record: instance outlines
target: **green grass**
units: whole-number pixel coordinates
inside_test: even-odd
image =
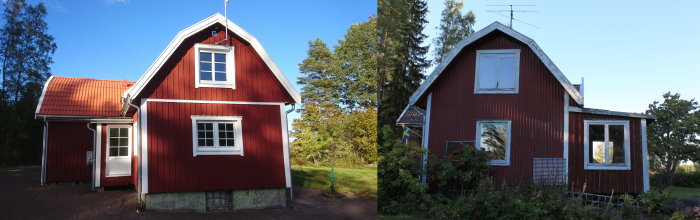
[[[696,196],[700,196],[700,188],[681,187],[677,186],[671,186],[665,189],[666,192],[671,192],[671,196],[678,197],[686,197],[696,195]]]
[[[358,167],[356,168],[334,168],[334,173],[336,181],[336,191],[343,194],[368,198],[376,199],[377,189],[377,167]],[[319,167],[297,166],[292,166],[292,174],[293,184],[296,185],[326,191],[330,191],[330,167]]]

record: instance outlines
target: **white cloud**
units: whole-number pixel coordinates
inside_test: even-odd
[[[109,5],[112,4],[125,4],[129,2],[129,0],[104,0],[105,4]]]

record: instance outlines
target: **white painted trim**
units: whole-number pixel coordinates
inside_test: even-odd
[[[641,139],[642,157],[643,187],[643,192],[647,192],[650,190],[650,186],[648,158],[647,137],[647,132],[646,119],[641,119],[640,121]]]
[[[105,154],[106,162],[106,167],[105,177],[116,177],[131,176],[132,167],[133,159],[132,153],[133,141],[133,137],[132,125],[107,125],[106,148]],[[109,156],[110,148],[110,128],[127,128],[128,140],[128,145],[127,147],[128,151],[127,156]],[[129,166],[128,173],[123,173],[109,174],[109,163],[110,157],[121,158],[128,158],[129,162]]]
[[[584,169],[589,170],[631,170],[630,145],[630,129],[628,120],[584,120]],[[589,149],[589,125],[593,124],[600,125],[605,125],[605,141],[609,143],[609,125],[624,125],[624,136],[625,142],[624,146],[625,152],[625,165],[594,165],[589,163],[590,154]],[[608,148],[605,148],[607,158],[608,152]]]
[[[505,160],[492,160],[488,161],[488,165],[499,166],[509,166],[510,164],[511,139],[512,121],[510,120],[477,120],[476,126],[476,131],[475,142],[474,144],[476,149],[481,149],[480,143],[481,141],[481,123],[507,123],[507,130],[506,149],[505,156],[506,156]]]
[[[656,119],[656,117],[652,115],[649,115],[637,113],[622,112],[599,109],[585,108],[581,108],[573,106],[569,106],[569,111],[573,112],[584,113],[593,114],[604,115],[619,116],[636,118],[651,119]]]
[[[148,113],[147,108],[149,99],[142,97],[140,106],[141,110],[140,120],[142,124],[141,135],[141,172],[138,174],[142,176],[142,182],[141,187],[142,189],[141,194],[148,194],[149,179],[148,172],[149,174],[148,163],[148,116],[147,118]]]
[[[279,68],[272,60],[257,39],[231,21],[227,19],[222,15],[217,13],[179,32],[162,53],[158,57],[154,62],[131,88],[123,93],[123,97],[137,97],[144,88],[183,42],[187,38],[215,24],[219,24],[226,25],[230,31],[249,43],[262,59],[267,66],[290,95],[296,103],[301,103],[301,98],[299,94]]]
[[[426,113],[423,132],[422,139],[422,147],[427,151],[429,151],[429,137],[430,123],[432,107],[432,93],[431,93],[427,95],[427,100]],[[421,178],[421,182],[425,185],[427,181],[427,177],[425,171],[427,170],[428,154],[430,152],[427,152],[422,155],[422,164],[423,174]]]
[[[224,88],[228,88],[235,89],[235,79],[236,75],[235,70],[235,63],[234,48],[233,46],[229,46],[206,44],[196,43],[194,53],[195,59],[194,71],[195,79],[195,88],[205,87]],[[199,55],[199,51],[216,53],[217,52],[221,53],[222,52],[226,53],[226,81],[220,82],[219,81],[203,82],[200,81],[200,67],[199,69],[200,61]],[[212,80],[215,76],[214,67],[212,67]],[[212,56],[212,62],[214,62],[215,56]]]
[[[564,169],[565,175],[565,183],[569,184],[568,183],[569,171],[569,119],[569,113],[568,109],[569,103],[569,94],[565,92],[563,93],[564,99],[563,98],[564,103],[563,112],[564,113],[563,128],[563,156],[565,163]]]
[[[474,83],[474,94],[518,94],[519,90],[519,83],[520,61],[520,49],[505,49],[503,50],[477,50],[476,53],[475,76]],[[481,59],[483,55],[492,55],[494,54],[504,54],[515,55],[515,62],[514,66],[515,70],[514,78],[515,82],[514,83],[515,85],[513,90],[503,89],[480,89],[479,81],[479,77],[481,73],[480,68]],[[497,68],[501,68],[498,65]]]
[[[95,162],[96,166],[95,173],[96,180],[95,178],[95,187],[100,187],[101,185],[101,161],[102,157],[101,150],[102,150],[101,146],[102,138],[101,140],[102,134],[102,124],[98,123],[96,125],[96,133],[95,131],[96,139],[95,137],[96,142],[95,153],[94,155],[96,155]]]
[[[41,185],[44,185],[46,182],[46,173],[47,157],[48,137],[48,123],[49,122],[44,119],[43,138],[42,158],[42,167],[40,181]]]
[[[38,115],[40,111],[41,105],[42,107],[43,102],[47,89],[50,84],[50,83],[54,76],[50,76],[48,80],[46,81],[42,90],[42,94],[41,95],[37,106],[35,111],[35,115]]]
[[[470,36],[456,44],[453,50],[446,57],[425,80],[417,90],[412,95],[408,105],[412,105],[416,103],[457,55],[466,47],[492,32],[497,30],[502,32],[529,46],[529,47],[538,57],[564,88],[577,103],[581,105],[583,104],[583,97],[579,92],[568,80],[564,75],[542,50],[533,40],[522,34],[498,22],[494,22],[481,30],[470,35]]]
[[[243,116],[213,116],[193,115],[191,116],[192,130],[192,137],[193,157],[200,155],[237,155],[244,156],[244,150],[242,130],[243,130],[242,124]],[[204,121],[213,123],[213,139],[214,147],[202,147],[198,146],[198,134],[197,123],[200,121]],[[234,127],[234,147],[219,147],[219,136],[218,123],[222,122],[228,123],[232,122]]]
[[[292,187],[291,176],[291,168],[289,159],[290,151],[289,153],[289,148],[288,127],[287,114],[285,110],[285,105],[281,103],[280,107],[281,125],[282,131],[283,154],[285,174],[286,185],[287,189]]]
[[[149,102],[159,102],[180,103],[186,103],[207,104],[229,104],[250,105],[277,105],[284,104],[286,103],[278,102],[259,102],[237,101],[224,101],[202,100],[191,100],[169,99],[148,99]]]

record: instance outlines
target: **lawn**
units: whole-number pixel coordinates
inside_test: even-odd
[[[334,173],[336,181],[336,191],[343,194],[353,196],[376,199],[377,189],[377,167],[358,167],[356,168],[334,168]],[[292,166],[292,177],[294,185],[302,186],[316,189],[324,191],[330,191],[330,167],[319,167],[297,166]]]
[[[698,196],[700,196],[700,188],[681,187],[677,186],[671,186],[665,189],[666,192],[671,192],[671,196],[678,197]]]

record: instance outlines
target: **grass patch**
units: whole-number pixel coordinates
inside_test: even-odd
[[[700,196],[700,188],[681,187],[677,186],[671,186],[665,189],[665,191],[671,193],[671,196],[676,197],[687,197],[697,195],[695,196]]]
[[[336,180],[336,191],[343,194],[367,198],[376,199],[377,189],[377,167],[358,167],[356,168],[334,168],[334,172]],[[293,184],[296,185],[326,191],[330,191],[330,167],[319,167],[297,166],[292,166],[292,176]]]

